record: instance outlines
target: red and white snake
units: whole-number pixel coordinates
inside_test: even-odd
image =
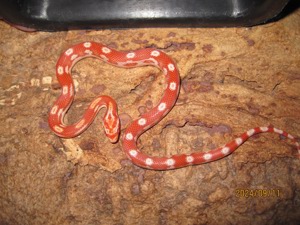
[[[119,118],[117,114],[117,104],[110,96],[99,96],[91,103],[81,119],[76,123],[72,125],[67,125],[63,122],[65,114],[73,102],[75,92],[71,72],[72,68],[76,62],[87,57],[95,57],[115,66],[127,68],[143,66],[148,65],[158,67],[165,74],[167,84],[162,97],[158,104],[148,112],[142,115],[128,126],[122,139],[123,150],[132,162],[141,167],[156,170],[165,170],[172,169],[214,161],[229,155],[248,139],[255,134],[269,132],[276,133],[288,138],[297,146],[297,155],[300,156],[300,148],[298,140],[290,134],[286,132],[271,126],[265,127],[256,127],[245,132],[237,138],[221,147],[205,152],[198,152],[187,154],[174,155],[170,157],[153,157],[143,153],[137,148],[137,140],[141,134],[159,122],[172,108],[176,102],[178,97],[180,86],[180,79],[179,72],[173,60],[162,51],[150,48],[133,51],[125,52],[118,51],[96,42],[85,42],[76,45],[66,50],[59,59],[56,66],[56,73],[58,81],[62,87],[62,92],[50,111],[48,121],[50,127],[55,134],[64,138],[70,138],[78,135],[84,131],[90,125],[101,108],[106,108],[106,112],[103,119],[103,125],[107,136],[113,144],[119,140],[120,126]]]

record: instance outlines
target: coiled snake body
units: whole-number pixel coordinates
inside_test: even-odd
[[[81,119],[76,123],[72,125],[66,125],[63,121],[65,114],[73,102],[75,92],[73,81],[71,75],[71,70],[75,63],[84,58],[89,57],[95,57],[115,66],[127,68],[149,65],[157,67],[162,71],[165,76],[167,84],[162,97],[158,104],[148,112],[132,122],[126,129],[122,141],[123,149],[125,153],[133,163],[141,167],[157,170],[165,170],[172,169],[214,161],[229,155],[250,137],[258,133],[271,132],[279,134],[292,140],[296,146],[298,151],[297,155],[300,155],[300,150],[299,143],[291,134],[271,126],[265,127],[256,127],[245,132],[237,138],[221,147],[205,152],[198,152],[187,154],[174,155],[170,157],[153,157],[143,153],[137,148],[137,140],[140,135],[160,121],[172,108],[176,102],[179,93],[180,85],[180,76],[175,64],[171,58],[162,51],[150,48],[126,52],[122,52],[115,50],[96,42],[85,42],[76,45],[70,48],[63,53],[57,62],[56,71],[58,81],[62,87],[62,92],[50,111],[48,121],[50,127],[55,134],[61,137],[68,138],[77,136],[85,130],[91,123],[101,108],[106,108],[106,112],[103,119],[103,125],[107,136],[113,143],[118,141],[120,130],[120,124],[117,112],[117,104],[110,96],[99,96],[91,103]]]

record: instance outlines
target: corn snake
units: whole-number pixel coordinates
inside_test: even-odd
[[[87,57],[95,57],[115,66],[129,68],[148,65],[158,67],[163,73],[166,79],[167,84],[162,97],[158,104],[149,111],[131,123],[126,129],[122,139],[122,143],[123,149],[128,158],[135,164],[141,167],[156,170],[165,170],[211,162],[227,156],[233,152],[249,138],[255,134],[269,132],[279,134],[292,140],[296,146],[298,151],[298,157],[300,154],[300,148],[299,143],[295,137],[286,132],[271,126],[253,128],[243,133],[237,138],[221,147],[205,152],[198,152],[187,154],[174,155],[170,157],[153,157],[143,153],[137,148],[137,140],[139,136],[159,122],[172,109],[176,102],[179,94],[180,84],[180,77],[179,72],[173,60],[165,53],[156,49],[149,48],[125,52],[118,51],[96,42],[86,42],[75,45],[63,52],[56,65],[56,73],[58,81],[62,88],[61,94],[54,104],[50,111],[48,120],[51,130],[57,135],[64,138],[70,138],[78,135],[88,128],[101,108],[107,108],[103,120],[103,124],[106,135],[113,144],[119,140],[120,126],[116,103],[110,96],[99,96],[91,103],[81,119],[76,123],[69,125],[64,124],[63,120],[65,114],[70,107],[73,101],[75,92],[71,72],[73,66],[80,60]]]

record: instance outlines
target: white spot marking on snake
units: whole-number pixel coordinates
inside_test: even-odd
[[[57,71],[58,74],[61,75],[63,74],[63,67],[62,66],[58,66]]]
[[[236,137],[235,142],[238,146],[242,144],[243,142],[242,138],[237,138]]]
[[[168,63],[168,68],[170,71],[174,71],[175,69],[175,68],[174,64],[170,63],[169,65]]]
[[[56,132],[59,133],[64,132],[62,131],[65,130],[60,127],[56,125],[53,127]]]
[[[147,158],[145,161],[145,163],[149,166],[151,166],[153,164],[153,160],[151,158]]]
[[[274,127],[274,132],[279,134],[283,134],[283,131],[279,129],[275,128]]]
[[[208,153],[207,153],[203,155],[203,158],[207,161],[211,159],[212,158],[212,154]]]
[[[229,152],[230,151],[229,147],[223,147],[221,150],[222,154],[227,155]]]
[[[88,55],[92,55],[93,53],[91,50],[87,49],[83,52]]]
[[[110,53],[111,51],[112,50],[106,47],[102,47],[102,52],[106,54]]]
[[[126,139],[129,140],[133,140],[133,136],[132,133],[127,133],[126,135]]]
[[[78,57],[78,55],[77,54],[73,54],[71,57],[71,59],[72,61]]]
[[[194,161],[194,157],[192,156],[186,156],[186,162],[191,163]]]
[[[146,123],[147,122],[145,118],[141,118],[138,120],[138,124],[141,126],[145,125]]]
[[[64,53],[68,56],[69,56],[73,53],[73,49],[71,48],[70,48]]]
[[[264,132],[268,131],[268,127],[260,127],[260,129],[263,133]]]
[[[247,133],[248,137],[252,136],[255,132],[255,130],[253,129],[251,129],[247,131]]]
[[[170,158],[171,159],[167,159],[166,164],[169,166],[173,166],[175,164],[175,160]]]
[[[155,50],[151,52],[151,56],[158,57],[160,54],[160,52],[156,50]]]
[[[138,153],[136,150],[130,150],[129,153],[131,156],[136,157]]]
[[[170,90],[175,91],[177,86],[175,82],[171,82],[169,86],[169,88]]]
[[[166,106],[166,103],[163,102],[159,104],[158,109],[160,111],[161,111],[165,110]]]
[[[131,52],[127,54],[126,57],[130,59],[135,57],[135,53]]]
[[[83,44],[85,48],[90,48],[91,47],[91,43],[90,42],[86,42]]]
[[[54,105],[51,111],[51,114],[56,114],[58,107],[56,104],[55,107]]]
[[[66,95],[68,92],[68,86],[66,85],[64,86],[63,87],[63,95]]]

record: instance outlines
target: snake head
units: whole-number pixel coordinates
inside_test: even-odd
[[[112,144],[117,142],[119,138],[120,128],[120,123],[118,115],[116,111],[117,111],[113,106],[112,108],[110,104],[109,106],[103,120],[103,124],[106,136],[108,137]]]

